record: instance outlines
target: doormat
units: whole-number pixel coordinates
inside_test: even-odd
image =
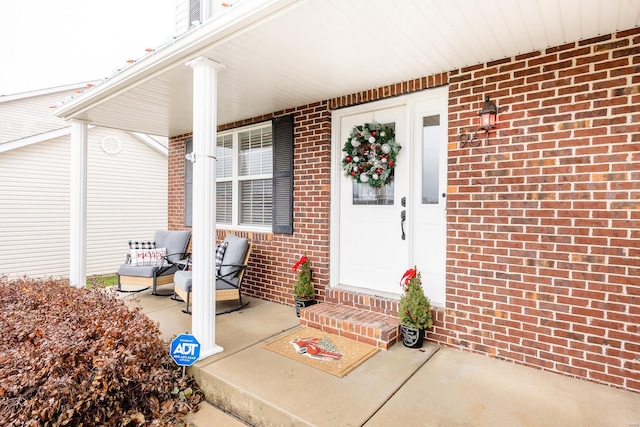
[[[263,346],[269,350],[339,377],[343,377],[376,353],[380,349],[370,345],[308,327],[304,327]]]

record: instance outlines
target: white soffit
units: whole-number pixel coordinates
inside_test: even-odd
[[[218,74],[218,123],[227,123],[381,86],[521,54],[637,27],[640,23],[640,0],[424,0],[282,0],[269,3],[271,13],[252,18],[244,27],[240,16],[234,26],[222,27],[217,35],[214,19],[195,30],[207,35],[205,45],[192,42],[198,37],[188,34],[169,48],[181,51],[182,59],[176,60],[177,54],[153,77],[137,75],[133,67],[119,92],[100,95],[101,86],[92,89],[97,94],[71,101],[79,107],[63,108],[63,116],[87,119],[98,125],[161,135],[176,135],[190,132],[192,121],[192,69],[183,65],[187,60],[202,55],[225,65],[226,69]],[[139,62],[158,60],[152,57]]]

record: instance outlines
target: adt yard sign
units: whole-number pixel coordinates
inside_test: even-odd
[[[170,354],[178,366],[190,366],[197,361],[200,355],[200,344],[193,335],[185,334],[181,334],[171,341]]]

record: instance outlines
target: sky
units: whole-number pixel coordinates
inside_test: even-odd
[[[138,59],[147,54],[145,48],[155,48],[169,41],[175,33],[175,0],[1,0],[0,5],[0,95],[6,95],[82,82],[110,77],[119,68],[126,66],[128,59]]]

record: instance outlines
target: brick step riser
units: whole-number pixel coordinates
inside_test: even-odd
[[[382,314],[393,317],[397,317],[399,301],[394,299],[339,289],[329,288],[326,293],[325,300],[328,302],[340,305],[353,307]]]
[[[300,322],[302,326],[309,326],[326,332],[345,337],[386,349],[398,341],[400,334],[400,324],[397,314],[398,301],[386,298],[340,290],[330,289],[327,293],[325,302],[300,310]]]

